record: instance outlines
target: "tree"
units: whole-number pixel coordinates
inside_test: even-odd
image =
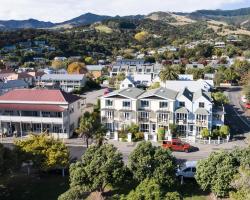
[[[178,80],[178,75],[172,67],[168,65],[167,65],[160,71],[159,76],[161,80],[162,81],[166,83],[167,80]]]
[[[158,82],[156,82],[152,84],[151,85],[148,89],[150,90],[153,89],[160,88],[160,83]]]
[[[66,62],[58,60],[53,60],[51,64],[52,68],[58,69],[62,68],[66,68],[66,64],[67,66]]]
[[[93,115],[93,113],[85,112],[83,116],[81,117],[78,129],[76,129],[76,131],[79,135],[79,136],[84,138],[86,142],[87,148],[89,147],[89,139],[93,138],[95,129],[96,128],[95,125],[97,125],[96,120],[96,116]]]
[[[182,200],[182,199],[181,195],[177,192],[168,192],[165,197],[165,200]]]
[[[78,74],[87,73],[87,69],[85,68],[85,64],[83,63],[78,62],[74,62],[70,64],[69,63],[67,70],[68,73],[71,74]]]
[[[202,138],[208,138],[210,134],[209,135],[209,130],[207,128],[203,128],[201,131],[201,134]]]
[[[140,42],[141,42],[141,43],[146,41],[149,37],[150,36],[148,32],[144,31],[140,32],[135,35],[135,39]]]
[[[121,198],[121,200],[159,200],[163,198],[163,193],[162,193],[160,185],[158,184],[156,180],[152,179],[144,179],[136,188],[136,189],[131,191],[125,198]]]
[[[230,132],[230,130],[229,126],[225,125],[222,125],[219,130],[220,136],[223,137],[223,138],[228,136]]]
[[[151,179],[152,177],[156,180],[158,184],[163,185],[169,188],[173,186],[175,182],[175,160],[174,158],[168,150],[159,147],[155,147],[149,142],[141,142],[136,148],[130,155],[129,158],[129,162],[128,164],[129,168],[133,174],[133,176],[136,180],[140,182],[147,178]]]
[[[95,64],[95,60],[91,57],[86,57],[84,60],[86,64],[91,65]]]
[[[0,176],[8,174],[12,172],[16,169],[20,167],[20,163],[18,157],[17,152],[13,150],[11,150],[5,147],[1,144],[0,145]]]
[[[66,194],[71,191],[74,190],[80,191],[80,194],[77,196],[81,196],[83,192],[98,192],[102,194],[108,186],[115,186],[120,183],[124,180],[125,172],[126,172],[122,158],[122,154],[118,152],[114,145],[106,144],[99,147],[97,146],[92,146],[88,148],[82,157],[82,160],[70,165],[70,190]],[[65,194],[61,195],[65,197]]]
[[[228,98],[224,93],[220,92],[215,92],[217,93],[212,93],[212,96],[215,102],[216,103],[220,105],[227,104],[229,103],[229,99]]]
[[[46,134],[43,134],[39,135],[30,135],[30,137],[26,140],[20,140],[15,143],[16,148],[19,152],[23,162],[31,161],[33,162],[33,166],[41,170],[47,171],[48,170],[53,169],[64,168],[68,167],[69,163],[69,153],[68,149],[65,145],[65,144],[60,141],[46,135]]]
[[[242,165],[239,169],[239,173],[238,173],[235,175],[231,185],[237,191],[230,192],[230,199],[235,200],[245,200],[250,199],[250,170],[249,166],[247,167],[243,167]]]
[[[237,171],[238,165],[237,159],[234,157],[232,153],[223,151],[219,151],[221,152],[214,152],[206,159],[204,159],[198,162],[196,175],[195,177],[197,182],[201,187],[204,191],[207,190],[211,190],[215,195],[219,197],[223,197],[227,196],[231,189],[231,182],[233,178]]]
[[[250,84],[245,86],[244,87],[244,93],[246,97],[247,100],[250,101]]]
[[[237,79],[238,77],[238,76],[234,69],[230,68],[227,68],[224,72],[224,76],[225,80],[229,82],[230,83],[231,83]]]
[[[106,139],[106,135],[107,131],[106,127],[100,124],[96,129],[94,135],[94,139],[97,146],[99,147],[104,144],[104,143]]]

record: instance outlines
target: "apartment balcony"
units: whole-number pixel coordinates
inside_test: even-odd
[[[35,123],[46,123],[50,124],[52,123],[56,124],[60,124],[64,123],[68,121],[68,119],[67,117],[61,118],[63,117],[57,118],[49,117],[31,116],[9,116],[1,115],[0,117],[0,121],[7,122],[14,122]]]
[[[208,121],[202,120],[196,120],[196,126],[207,127],[208,125]]]
[[[181,125],[186,125],[187,123],[187,119],[177,119],[176,122],[176,124]]]
[[[157,123],[162,124],[168,124],[169,122],[169,120],[167,119],[157,118]]]
[[[143,118],[139,117],[138,120],[140,123],[146,123],[150,122],[150,119],[148,118]]]

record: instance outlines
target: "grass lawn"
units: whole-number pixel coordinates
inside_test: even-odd
[[[64,177],[64,178],[58,175],[44,175],[39,178],[38,176],[29,176],[22,174],[14,174],[16,175],[5,177],[0,177],[0,199],[7,200],[56,200],[60,194],[64,192],[69,188],[68,177]]]

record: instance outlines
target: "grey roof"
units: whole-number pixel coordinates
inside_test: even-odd
[[[59,81],[64,80],[79,81],[83,80],[84,76],[83,74],[46,74],[42,76],[41,79],[42,81],[46,80],[44,81],[49,80],[55,80]]]
[[[28,86],[28,85],[25,81],[21,80],[11,80],[5,83],[3,82],[0,83],[0,89],[9,89],[14,88],[23,87],[27,88]]]
[[[166,99],[170,99],[174,100],[176,97],[178,93],[178,92],[165,88],[161,87],[162,88],[152,89],[154,90],[149,90],[143,94],[139,97],[140,99],[152,96],[156,96]]]
[[[113,96],[120,95],[128,98],[135,99],[139,97],[140,95],[144,93],[144,91],[140,89],[133,87],[132,88],[128,88],[120,90],[115,90],[117,91],[112,92],[105,96],[105,98],[108,98]]]
[[[192,102],[193,98],[193,93],[191,91],[186,88],[184,88],[180,93],[179,91],[178,97],[179,97],[183,95],[184,96]]]
[[[194,101],[199,98],[203,96],[204,97],[209,101],[212,101],[211,94],[210,92],[206,92],[200,89],[201,90],[197,90],[197,91],[193,93],[193,101]]]
[[[90,71],[100,71],[106,66],[102,65],[87,65],[86,68]]]
[[[202,108],[198,108],[195,112],[195,114],[206,115],[210,114],[209,113],[206,109]]]
[[[189,111],[188,110],[186,107],[182,107],[178,108],[175,112],[177,113],[181,113],[188,114]]]

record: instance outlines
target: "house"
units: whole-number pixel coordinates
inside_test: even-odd
[[[131,77],[126,77],[120,84],[120,89],[130,88],[135,87],[135,84]]]
[[[177,125],[178,133],[182,136],[193,140],[200,137],[201,130],[207,128],[210,132],[214,126],[220,126],[224,124],[224,112],[222,111],[218,112],[213,109],[213,101],[211,97],[211,93],[199,89],[193,92],[184,87],[179,91],[175,91],[174,88],[170,89],[161,87],[156,89],[144,91],[137,88],[126,88],[112,92],[101,97],[101,120],[108,130],[107,136],[118,141],[118,131],[132,124],[136,124],[139,125],[139,130],[144,133],[145,140],[150,140],[157,141],[157,134],[160,129],[165,130],[165,138],[171,138],[174,133],[171,133],[171,124]]]
[[[104,67],[105,69],[105,65],[87,65],[86,67],[88,71],[89,72],[93,75],[95,79],[96,79],[102,76],[102,71]]]
[[[120,66],[123,65],[141,65],[145,64],[145,60],[143,59],[120,59],[122,60],[117,60],[115,64],[116,65]]]
[[[186,65],[186,69],[203,69],[204,68],[204,64],[202,64],[194,62],[195,63],[187,64]]]
[[[0,73],[0,79],[3,81],[18,80],[22,80],[26,82],[29,86],[32,86],[33,84],[33,77],[29,74],[26,72],[14,73],[15,72],[11,73]]]
[[[34,41],[34,44],[37,46],[42,46],[46,45],[46,41],[42,40],[38,40]]]
[[[16,135],[21,136],[28,135],[26,134],[31,133],[39,134],[42,132],[46,132],[51,135],[57,138],[67,138],[71,137],[74,131],[78,126],[79,119],[83,113],[83,108],[84,102],[80,97],[58,90],[36,89],[16,89],[6,93],[0,97],[0,131],[8,136]]]
[[[59,88],[66,92],[71,92],[75,90],[79,89],[85,86],[86,80],[86,79],[85,75],[77,74],[45,74],[41,77],[41,81],[39,85],[40,87],[55,88]]]
[[[225,48],[226,46],[225,42],[215,42],[214,47],[217,48]]]
[[[46,73],[42,71],[32,71],[27,73],[33,77],[33,85],[39,85],[40,81],[41,83],[41,77]]]
[[[54,61],[66,61],[68,59],[65,57],[56,57],[55,56]]]
[[[12,90],[17,89],[21,89],[28,88],[29,86],[25,81],[21,80],[9,80],[11,81],[1,82],[0,83],[0,95],[1,95]]]
[[[178,80],[188,80],[192,81],[193,79],[193,75],[191,74],[179,74],[178,76]]]

